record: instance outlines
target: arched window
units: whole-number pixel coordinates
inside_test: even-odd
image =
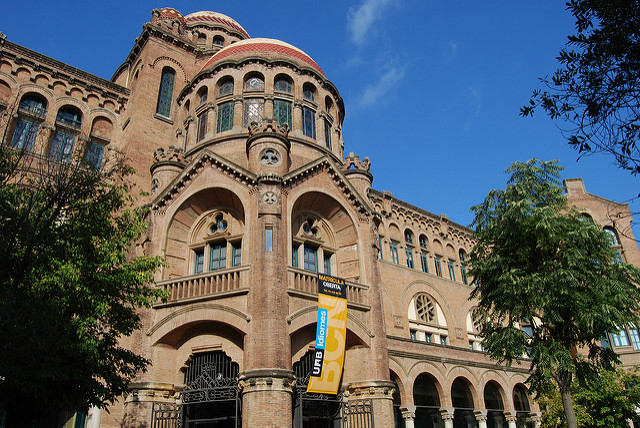
[[[473,398],[469,386],[469,382],[463,378],[456,378],[453,383],[451,389],[451,394],[452,404],[454,408],[454,421],[453,426],[466,426],[466,420],[475,420]]]
[[[606,226],[602,229],[608,234],[610,241],[610,245],[613,246],[620,246],[620,242],[618,236],[618,235],[614,228],[607,226]]]
[[[466,254],[464,250],[460,249],[459,252],[459,259],[461,264],[460,267],[461,275],[461,279],[464,284],[468,284],[466,265]]]
[[[198,36],[197,43],[197,47],[201,49],[204,49],[206,46],[206,35],[204,34],[199,34]]]
[[[437,427],[442,426],[439,395],[435,382],[430,374],[422,373],[415,379],[413,387],[413,402],[416,407],[415,414],[415,426],[424,427]]]
[[[332,109],[334,104],[332,100],[329,96],[326,96],[325,99],[325,111],[329,114],[331,115],[332,113]]]
[[[224,39],[222,36],[218,35],[215,35],[213,39],[213,45],[218,46],[223,46],[224,44]]]
[[[201,87],[197,94],[198,100],[198,107],[206,103],[207,101],[208,91],[209,90],[205,87],[202,88]]]
[[[228,95],[233,93],[234,87],[234,82],[232,78],[227,78],[223,80],[222,80],[219,85],[218,96]]]
[[[480,317],[479,308],[475,307],[467,313],[467,322],[466,322],[469,341],[469,348],[473,350],[483,350],[481,344],[482,340],[479,334],[481,330],[481,321]]]
[[[313,85],[309,83],[305,83],[303,86],[303,98],[311,101],[315,101],[315,94],[316,90],[314,86]]]
[[[581,221],[589,223],[594,223],[592,216],[587,213],[583,213],[585,212],[581,213],[580,213],[578,217]]]
[[[280,75],[275,78],[274,85],[274,91],[284,92],[288,93],[292,93],[292,85],[291,81],[288,77],[281,75]]]
[[[229,212],[223,211],[216,211],[205,218],[199,227],[195,237],[195,241],[192,245],[194,255],[193,270],[194,274],[234,267],[241,265],[242,231],[234,230],[232,226],[236,223],[236,229],[240,225]]]
[[[161,79],[158,94],[156,113],[161,116],[169,118],[171,113],[171,108],[175,75],[175,71],[169,67],[164,67],[162,71]]]
[[[304,135],[313,139],[316,139],[316,126],[315,111],[305,106],[302,107],[303,125],[303,133]]]
[[[58,111],[56,119],[56,130],[51,144],[50,153],[50,157],[59,161],[68,162],[70,161],[76,136],[78,133],[82,124],[82,114],[77,108],[70,106],[65,106]]]
[[[294,222],[295,231],[297,229],[292,246],[292,267],[301,267],[307,271],[324,273],[330,276],[335,270],[334,266],[335,264],[335,250],[330,246],[333,239],[329,227],[319,218],[309,215],[303,215]]]
[[[264,91],[264,79],[259,75],[253,75],[248,77],[247,77],[244,84],[244,91]]]
[[[11,146],[18,149],[23,149],[27,151],[33,150],[40,123],[44,120],[47,110],[47,102],[43,97],[37,94],[26,94],[21,100],[18,107],[18,117],[11,141]]]
[[[412,339],[429,343],[448,344],[448,331],[444,314],[440,306],[433,297],[426,293],[418,293],[413,298],[410,303],[408,312],[409,326]]]
[[[507,422],[504,413],[504,407],[502,397],[499,386],[495,381],[490,381],[485,385],[484,392],[484,396],[485,408],[488,412],[487,417],[488,426],[497,427],[507,426]]]

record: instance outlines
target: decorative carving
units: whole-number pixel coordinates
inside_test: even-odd
[[[171,146],[166,150],[160,147],[157,148],[154,153],[154,163],[168,161],[177,162],[184,165],[185,163],[184,157],[184,153],[183,149],[173,146]]]
[[[268,191],[263,194],[262,198],[264,202],[268,205],[272,205],[276,203],[278,199],[276,193],[271,191]]]
[[[280,124],[276,119],[270,118],[263,118],[260,123],[253,121],[249,124],[248,129],[251,136],[255,135],[259,133],[267,133],[267,132],[279,134],[287,137],[290,130],[287,123]]]
[[[345,159],[342,169],[344,171],[354,168],[358,170],[369,172],[370,170],[371,163],[368,157],[365,157],[361,162],[359,157],[352,152],[351,152]]]

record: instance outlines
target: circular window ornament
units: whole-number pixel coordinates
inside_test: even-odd
[[[227,221],[225,220],[224,219],[222,214],[220,214],[215,217],[214,223],[213,221],[209,226],[209,230],[210,234],[214,234],[224,232],[227,228]]]

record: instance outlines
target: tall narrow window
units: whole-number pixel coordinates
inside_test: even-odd
[[[442,274],[441,261],[439,257],[434,257],[434,261],[436,273],[437,276],[442,277]]]
[[[455,281],[455,274],[454,265],[452,262],[448,262],[448,267],[450,279],[453,281]]]
[[[194,272],[195,274],[202,273],[204,268],[204,248],[200,248],[200,249],[195,250],[195,255]]]
[[[303,134],[308,137],[315,139],[316,137],[316,127],[315,112],[307,107],[302,107],[303,119]]]
[[[461,266],[460,268],[461,274],[461,279],[464,284],[467,285],[468,283],[466,268],[465,266]]]
[[[629,334],[634,350],[640,350],[640,335],[637,328],[629,328]]]
[[[253,122],[261,123],[263,117],[264,109],[264,100],[260,98],[252,98],[244,101],[244,122],[243,126],[246,127]]]
[[[292,127],[292,104],[290,101],[275,99],[274,102],[274,116],[277,120],[279,124],[288,124],[290,130]]]
[[[104,152],[105,146],[101,144],[90,141],[87,148],[86,159],[86,163],[89,168],[96,171],[100,171],[102,163]]]
[[[232,265],[233,267],[240,266],[241,264],[241,244],[239,243],[234,243],[232,247]]]
[[[82,117],[80,112],[76,109],[72,107],[62,107],[58,112],[56,119],[56,130],[51,144],[50,153],[50,157],[56,160],[66,162],[70,161],[75,140],[75,136],[82,124]]]
[[[317,249],[313,247],[305,245],[304,250],[304,269],[313,272],[317,272]]]
[[[390,243],[390,247],[392,259],[393,263],[399,264],[399,259],[397,245],[396,243]]]
[[[210,265],[209,270],[212,271],[226,268],[226,242],[222,243],[212,244],[210,248]]]
[[[266,229],[265,227],[265,252],[271,252],[273,249],[273,230],[271,227],[267,227]]]
[[[217,119],[217,131],[218,133],[226,131],[232,129],[233,125],[233,101],[229,101],[221,104],[218,106]]]
[[[165,67],[162,71],[161,80],[158,94],[158,98],[156,112],[157,114],[168,118],[170,117],[172,100],[173,89],[175,77],[175,71],[169,67]]]
[[[298,257],[298,247],[294,245],[292,249],[292,266],[297,268],[299,266]]]
[[[12,137],[11,146],[17,149],[23,149],[27,151],[33,150],[33,148],[39,127],[39,123],[27,120],[19,117]]]
[[[327,149],[331,150],[332,149],[331,138],[331,125],[329,121],[325,119],[324,121],[324,125],[325,139]]]
[[[382,242],[382,238],[379,238],[379,244],[378,242],[379,247],[378,252],[378,258],[379,260],[383,260]]]
[[[410,268],[414,268],[414,263],[412,250],[407,248],[406,251],[407,262],[407,266]]]
[[[328,275],[331,275],[331,270],[330,255],[326,254],[324,254],[324,273]]]
[[[422,271],[427,273],[429,272],[428,267],[428,261],[427,254],[423,253],[420,254]]]
[[[198,117],[198,128],[197,141],[200,141],[204,139],[207,131],[208,110],[203,111]]]

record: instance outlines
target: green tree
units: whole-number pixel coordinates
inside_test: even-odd
[[[88,168],[83,158],[67,163],[56,161],[10,146],[10,126],[5,126],[5,134],[0,142],[0,274],[0,407],[6,409],[9,426],[26,426],[32,422],[49,426],[62,413],[86,409],[90,406],[106,406],[127,390],[128,383],[150,362],[118,344],[121,338],[132,334],[141,325],[137,309],[149,306],[164,294],[153,286],[153,276],[162,263],[157,257],[131,256],[132,246],[145,230],[143,212],[135,207],[126,178],[132,172],[117,155],[99,172]]]
[[[478,299],[483,345],[491,357],[510,364],[528,353],[531,363],[529,382],[531,390],[539,394],[557,386],[563,403],[569,427],[577,426],[571,398],[571,385],[576,376],[584,377],[601,367],[609,367],[618,360],[612,349],[599,347],[599,339],[608,332],[633,323],[638,325],[640,290],[636,286],[640,281],[640,269],[625,263],[617,263],[617,257],[606,234],[594,224],[582,221],[576,211],[569,208],[559,183],[560,168],[556,161],[544,162],[534,159],[524,163],[516,162],[506,172],[511,174],[506,190],[492,190],[481,204],[473,207],[476,245],[470,255],[476,286],[470,297]],[[525,322],[531,325],[531,330],[526,333],[519,327]]]
[[[546,89],[534,91],[529,104],[521,109],[521,116],[531,116],[538,107],[551,118],[562,122],[563,131],[569,143],[581,153],[586,154],[600,152],[608,153],[614,156],[618,165],[634,174],[640,173],[640,150],[637,144],[640,133],[640,3],[636,0],[570,0],[566,6],[575,19],[576,33],[569,36],[567,46],[558,55],[559,67],[552,76],[541,79]]]
[[[640,404],[640,377],[636,373],[628,372],[618,368],[614,370],[599,370],[597,375],[572,384],[572,392],[578,425],[587,428],[628,428],[628,420],[637,420],[638,416],[636,410]],[[567,424],[558,390],[552,390],[540,397],[540,403],[545,406],[546,410],[542,418],[542,427],[547,428],[563,427]]]

